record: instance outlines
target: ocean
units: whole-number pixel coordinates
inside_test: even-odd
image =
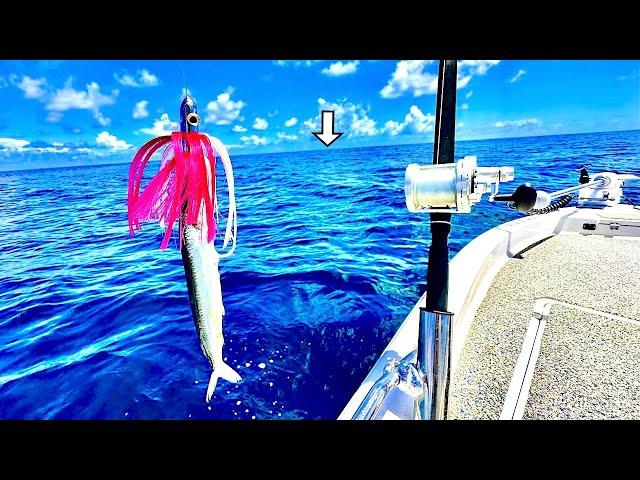
[[[224,327],[226,359],[244,378],[237,386],[220,380],[210,406],[203,400],[211,369],[201,351],[190,312],[181,257],[176,247],[160,252],[160,226],[148,223],[132,238],[127,227],[127,164],[0,172],[0,419],[335,419],[424,290],[429,236],[428,216],[408,213],[404,199],[404,170],[409,163],[432,163],[432,144],[233,156],[239,224],[237,253],[220,264],[225,309]],[[481,166],[514,165],[517,180],[500,188],[503,193],[526,181],[547,192],[577,184],[580,166],[588,166],[591,173],[607,170],[640,174],[640,131],[619,132],[458,142],[455,156],[476,155]],[[452,256],[478,234],[522,214],[485,200],[468,215],[455,216],[450,241]],[[640,204],[640,189],[630,189],[629,201]]]

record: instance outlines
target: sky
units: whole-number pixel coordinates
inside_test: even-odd
[[[431,60],[353,60],[331,61],[307,60],[231,60],[217,61],[113,60],[19,61],[0,61],[0,170],[128,162],[140,146],[152,138],[178,130],[179,104],[186,90],[196,101],[202,121],[199,130],[222,139],[232,155],[326,149],[312,134],[320,130],[320,110],[335,110],[336,131],[345,133],[330,148],[433,142],[433,134],[438,61]],[[640,129],[640,61],[463,60],[458,62],[457,140],[465,140]]]

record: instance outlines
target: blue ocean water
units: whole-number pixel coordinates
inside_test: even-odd
[[[431,163],[432,145],[425,144],[234,157],[239,219],[238,247],[235,255],[220,264],[225,308],[225,355],[245,380],[236,386],[221,380],[209,409],[204,399],[210,369],[200,349],[189,308],[181,259],[178,250],[158,250],[161,234],[158,225],[148,224],[134,238],[128,235],[126,213],[127,165],[0,172],[0,415],[4,419],[335,419],[424,289],[429,231],[427,218],[407,212],[403,192],[404,168],[411,162]],[[579,167],[640,173],[640,131],[458,142],[455,156],[476,155],[481,166],[514,165],[517,181],[502,188],[508,192],[524,180],[548,191],[577,184]],[[478,234],[520,214],[485,201],[470,215],[455,217],[450,243],[453,255]],[[640,204],[637,188],[628,199]]]

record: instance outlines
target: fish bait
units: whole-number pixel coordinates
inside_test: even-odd
[[[165,230],[159,249],[167,249],[174,224],[178,223],[179,241],[192,316],[198,333],[202,350],[212,369],[205,401],[210,401],[219,378],[235,383],[242,381],[240,375],[224,362],[222,352],[224,341],[222,330],[222,321],[225,313],[222,298],[218,265],[219,259],[231,255],[235,249],[237,233],[237,219],[232,165],[227,150],[220,140],[198,132],[199,119],[195,102],[187,95],[180,107],[181,131],[149,140],[135,155],[129,170],[128,205],[128,221],[131,234],[140,229],[143,221],[159,221]],[[231,242],[231,248],[222,255],[214,247],[217,224],[215,220],[219,215],[216,192],[215,172],[216,158],[220,159],[224,168],[229,194],[228,211],[223,249]],[[151,157],[163,147],[161,168],[141,192],[143,173]]]

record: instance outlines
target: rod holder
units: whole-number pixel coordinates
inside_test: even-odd
[[[448,395],[450,355],[451,330],[453,314],[448,312],[434,312],[421,308],[419,318],[419,330],[417,354],[417,369],[423,382],[423,392],[415,399],[415,419],[430,420],[441,420],[446,419]]]

